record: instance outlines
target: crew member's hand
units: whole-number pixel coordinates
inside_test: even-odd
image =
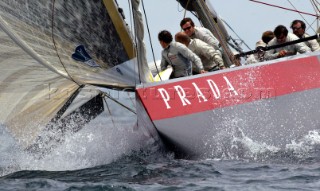
[[[201,69],[200,74],[206,73],[208,71],[202,70]]]
[[[285,50],[280,50],[278,54],[278,58],[279,58],[283,57],[287,55],[287,51]]]

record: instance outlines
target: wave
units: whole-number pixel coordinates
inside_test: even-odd
[[[320,148],[320,132],[316,130],[310,131],[304,136],[297,140],[291,140],[291,143],[286,145],[283,149],[266,143],[257,141],[252,139],[248,136],[238,127],[234,126],[235,127],[231,127],[231,131],[223,130],[217,134],[213,137],[214,143],[212,143],[212,140],[207,140],[211,147],[210,153],[206,153],[207,159],[224,160],[242,160],[262,162],[295,163],[316,162],[320,162],[320,156],[319,152]]]

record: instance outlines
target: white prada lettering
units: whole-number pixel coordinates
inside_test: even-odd
[[[196,92],[199,102],[200,103],[201,103],[203,99],[204,102],[207,102],[208,101],[205,96],[204,96],[202,92],[199,88],[196,83],[192,83],[195,88]]]
[[[213,94],[215,98],[215,99],[219,99],[221,97],[220,90],[218,88],[216,84],[213,80],[207,80],[208,83]]]
[[[158,91],[160,92],[161,96],[164,101],[166,105],[166,108],[169,109],[171,108],[168,102],[170,99],[170,97],[167,91],[163,88],[159,88]]]
[[[186,98],[186,94],[184,90],[181,86],[174,86],[175,89],[178,94],[183,105],[183,106],[190,105],[191,105],[191,102]]]
[[[181,101],[181,106],[187,106],[200,103],[211,101],[216,101],[220,99],[229,99],[227,98],[239,99],[239,91],[241,94],[241,88],[238,92],[227,77],[223,76],[220,80],[207,79],[204,81],[198,82],[191,82],[191,84],[181,85],[177,85],[165,88],[159,88],[157,89],[161,96],[159,96],[163,101],[167,109],[171,109],[170,103],[174,105]],[[215,82],[224,83],[222,84],[218,84]],[[180,101],[177,101],[176,98],[179,98]],[[227,95],[222,93],[227,92]],[[198,85],[201,84],[201,86]]]
[[[232,91],[235,95],[240,95],[238,93],[234,88],[230,82],[227,77],[224,76],[223,78],[224,78],[228,86],[228,90],[230,91],[230,95]]]

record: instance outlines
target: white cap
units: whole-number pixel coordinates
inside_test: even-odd
[[[256,48],[260,46],[261,47],[266,47],[267,44],[265,43],[261,40],[260,39],[257,43],[256,41]]]

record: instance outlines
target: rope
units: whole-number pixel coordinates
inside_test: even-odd
[[[129,4],[128,8],[129,6],[130,21],[131,31],[133,31],[133,19],[131,15],[133,15],[132,11],[132,7],[131,2],[132,1],[128,0],[128,6]]]
[[[105,103],[107,108],[110,115],[110,117],[114,127],[116,127],[115,123],[113,119],[113,117],[111,113],[110,109],[107,102],[105,98],[103,99]]]
[[[125,108],[129,111],[135,114],[137,114],[134,110],[128,107],[116,100],[106,93],[102,93],[104,94],[102,96],[106,97],[118,104],[124,108]]]
[[[303,16],[291,2],[292,1],[288,0],[287,1],[294,9],[301,17],[309,27],[310,28],[316,33],[316,32],[311,26],[308,22]]]
[[[54,47],[55,50],[58,58],[66,73],[72,81],[78,85],[78,86],[82,86],[77,82],[75,81],[68,71],[63,63],[61,58],[58,52],[54,36],[54,15],[55,11],[54,13],[55,7],[55,0],[53,0],[52,4],[52,8],[51,23],[51,34],[52,40]]]
[[[248,0],[250,1],[258,3],[263,4],[270,6],[275,7],[286,10],[297,12],[299,13],[308,15],[313,16],[318,18],[318,15],[313,14],[305,12],[300,11],[287,8],[279,6],[266,3],[254,0]]]
[[[312,5],[314,10],[318,16],[317,18],[320,18],[319,17],[320,9],[318,8],[319,4],[320,3],[315,0],[310,0],[310,1]],[[316,21],[317,21],[317,30],[319,27],[319,21],[320,20],[316,19],[312,24]]]
[[[147,16],[145,9],[144,2],[145,1],[141,0],[142,4],[142,6],[144,14],[146,21],[146,25],[148,33],[149,40],[151,48],[153,58],[154,64],[160,79],[162,82],[162,79],[159,73],[160,73],[156,63],[154,51],[151,38],[149,27],[148,23]]]
[[[225,43],[221,43],[222,48],[226,51],[225,52],[229,58],[232,63],[233,63],[237,66],[241,65],[240,64],[240,63],[234,56],[234,54],[229,51],[227,50],[229,50]],[[220,29],[220,28],[215,20],[213,18],[213,23],[215,26],[214,28],[216,29],[218,34],[217,37],[218,38],[220,42],[224,42],[224,39],[221,39],[221,37],[225,37],[221,30]],[[207,6],[202,5],[206,2],[202,1],[200,1],[201,6],[206,9],[206,12],[209,13],[210,13],[210,11]]]
[[[136,102],[131,98],[133,97],[131,97],[129,92],[127,92],[129,98],[132,103],[133,107],[134,106]]]
[[[184,11],[183,19],[184,19],[186,15],[187,9],[189,5],[190,0],[188,0]]]
[[[233,33],[237,36],[246,47],[250,50],[252,50],[240,37],[234,30],[225,20],[221,19]]]

